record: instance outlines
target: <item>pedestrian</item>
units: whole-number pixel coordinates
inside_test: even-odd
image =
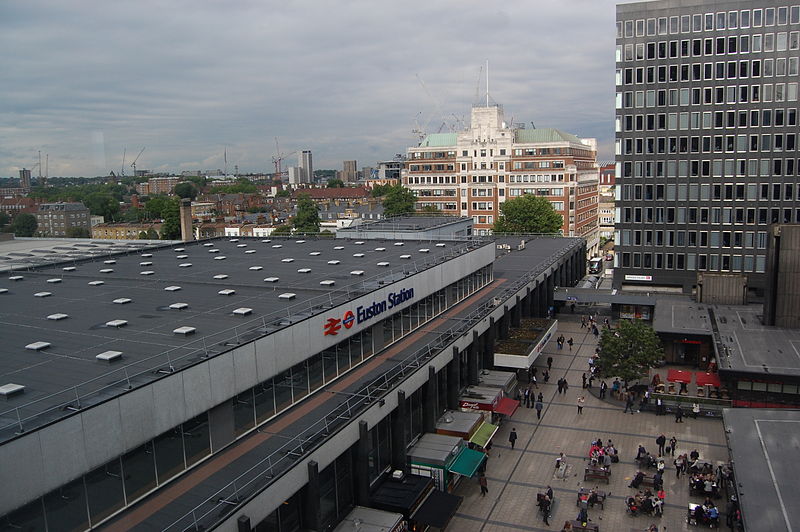
[[[543,396],[542,392],[539,392],[537,398],[538,401],[543,402]]]
[[[629,394],[626,396],[625,409],[623,413],[627,413],[630,410],[631,415],[632,414],[634,413],[633,409],[634,401],[632,395]]]
[[[587,324],[587,319],[585,315],[583,315],[581,319],[581,328],[586,328]]]
[[[567,344],[569,345],[569,349],[571,352],[573,345],[574,342],[572,337],[571,337],[567,340]]]
[[[661,457],[664,453],[665,449],[665,445],[667,440],[664,434],[662,433],[657,437],[655,441],[658,447],[658,456]]]
[[[593,325],[592,328],[592,332],[596,339],[599,335],[599,331],[596,325]]]
[[[679,404],[676,408],[675,421],[677,423],[682,423],[683,421],[683,414],[682,409]]]
[[[567,378],[563,378],[563,392],[565,395],[569,387],[568,383],[566,379]]]
[[[593,381],[595,378],[594,373],[594,369],[593,367],[592,372],[587,382],[587,388],[590,389],[591,389],[593,385]]]
[[[678,457],[674,460],[674,464],[676,468],[676,477],[679,478],[683,469],[684,460],[683,455],[678,455]]]
[[[548,356],[547,361],[548,370],[551,371],[552,369],[553,358],[552,356]]]
[[[585,396],[580,396],[577,401],[577,406],[579,416],[581,414],[582,414],[584,403],[585,405]]]
[[[532,377],[532,382],[534,386],[534,387],[538,389],[538,385],[536,376],[534,374]]]
[[[559,378],[557,382],[558,392],[558,394],[561,394],[563,389],[563,378]]]
[[[603,380],[600,385],[600,393],[599,395],[600,399],[604,399],[608,386],[605,380]]]
[[[488,485],[487,480],[485,474],[481,474],[479,478],[479,483],[481,491],[481,496],[485,496],[488,492]]]
[[[692,404],[692,410],[693,418],[697,420],[697,417],[700,412],[700,408],[699,404],[696,402]]]
[[[570,308],[572,314],[574,314],[576,306],[575,303],[571,303]]]
[[[538,368],[536,366],[532,366],[530,370],[530,374],[532,377],[536,377],[538,372]]]
[[[658,416],[663,415],[665,414],[663,400],[659,396],[656,400],[656,407],[657,405],[656,411],[656,415]]]
[[[541,400],[537,400],[535,404],[535,407],[537,415],[537,419],[541,419],[541,413],[543,408],[543,404]]]
[[[543,373],[543,377],[545,385],[546,384],[549,382],[550,375],[548,370],[544,370]]]
[[[524,391],[524,403],[525,407],[530,408],[530,394],[531,392],[530,387],[526,387]]]
[[[673,436],[674,437],[671,437],[669,442],[670,444],[669,449],[671,454],[674,458],[676,449],[677,444],[677,440],[675,436]]]
[[[586,373],[583,373],[582,376],[582,388],[584,388],[584,390],[587,386],[587,378]]]
[[[509,435],[508,439],[511,445],[512,449],[512,451],[515,447],[515,443],[517,439],[517,434],[515,428],[512,428],[512,429]]]

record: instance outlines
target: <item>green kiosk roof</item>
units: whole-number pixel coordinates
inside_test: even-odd
[[[469,441],[484,449],[496,432],[499,427],[490,423],[483,423],[476,431]]]
[[[486,455],[482,452],[464,447],[448,469],[449,471],[463,475],[468,477],[472,477],[480,466]]]

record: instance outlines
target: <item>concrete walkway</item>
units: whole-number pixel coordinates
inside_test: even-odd
[[[651,413],[623,414],[621,403],[601,400],[581,388],[581,374],[588,371],[588,359],[596,347],[596,340],[587,330],[580,327],[580,314],[563,314],[559,316],[559,333],[575,341],[571,352],[566,344],[563,350],[558,350],[554,338],[537,360],[539,389],[544,395],[545,405],[541,420],[537,421],[535,409],[520,408],[510,420],[506,421],[496,435],[487,468],[489,494],[482,498],[476,479],[463,479],[455,492],[465,499],[447,530],[464,531],[560,530],[565,520],[577,518],[577,491],[580,486],[596,487],[610,493],[603,511],[598,506],[589,510],[590,520],[599,525],[601,532],[626,532],[641,531],[654,522],[670,531],[690,530],[685,520],[688,502],[702,503],[702,498],[689,496],[688,482],[684,476],[677,480],[671,458],[667,460],[667,470],[663,478],[667,496],[664,516],[660,519],[647,516],[632,517],[626,514],[625,497],[636,491],[627,487],[637,468],[633,460],[640,443],[652,452],[658,451],[654,439],[663,432],[668,439],[674,435],[678,441],[677,455],[697,449],[704,460],[714,463],[728,459],[722,422],[714,419],[685,419],[683,424],[675,424],[673,416],[656,416]],[[612,439],[620,454],[620,462],[613,465],[610,484],[583,482],[583,473],[591,441]],[[537,492],[544,491],[547,485],[553,486],[556,501],[549,527],[544,524],[535,505]],[[560,451],[567,455],[568,469],[565,480],[554,478],[554,464]],[[549,385],[542,384],[541,374],[549,355],[554,359]],[[563,376],[571,384],[566,394],[557,394],[556,381]],[[519,435],[515,450],[511,450],[507,438],[512,427]],[[583,394],[586,400],[582,415],[577,414],[577,400]],[[725,508],[725,498],[717,500],[722,512]]]

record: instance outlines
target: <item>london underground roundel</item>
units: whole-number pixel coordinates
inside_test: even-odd
[[[355,321],[355,317],[353,312],[348,310],[344,315],[343,318],[342,322],[345,327],[345,328],[349,329],[354,325]]]

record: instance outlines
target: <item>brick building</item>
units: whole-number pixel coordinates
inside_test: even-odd
[[[38,224],[37,232],[45,236],[58,237],[62,237],[67,236],[67,231],[74,227],[84,228],[88,231],[91,230],[89,209],[81,203],[52,203],[40,204],[35,214]]]

